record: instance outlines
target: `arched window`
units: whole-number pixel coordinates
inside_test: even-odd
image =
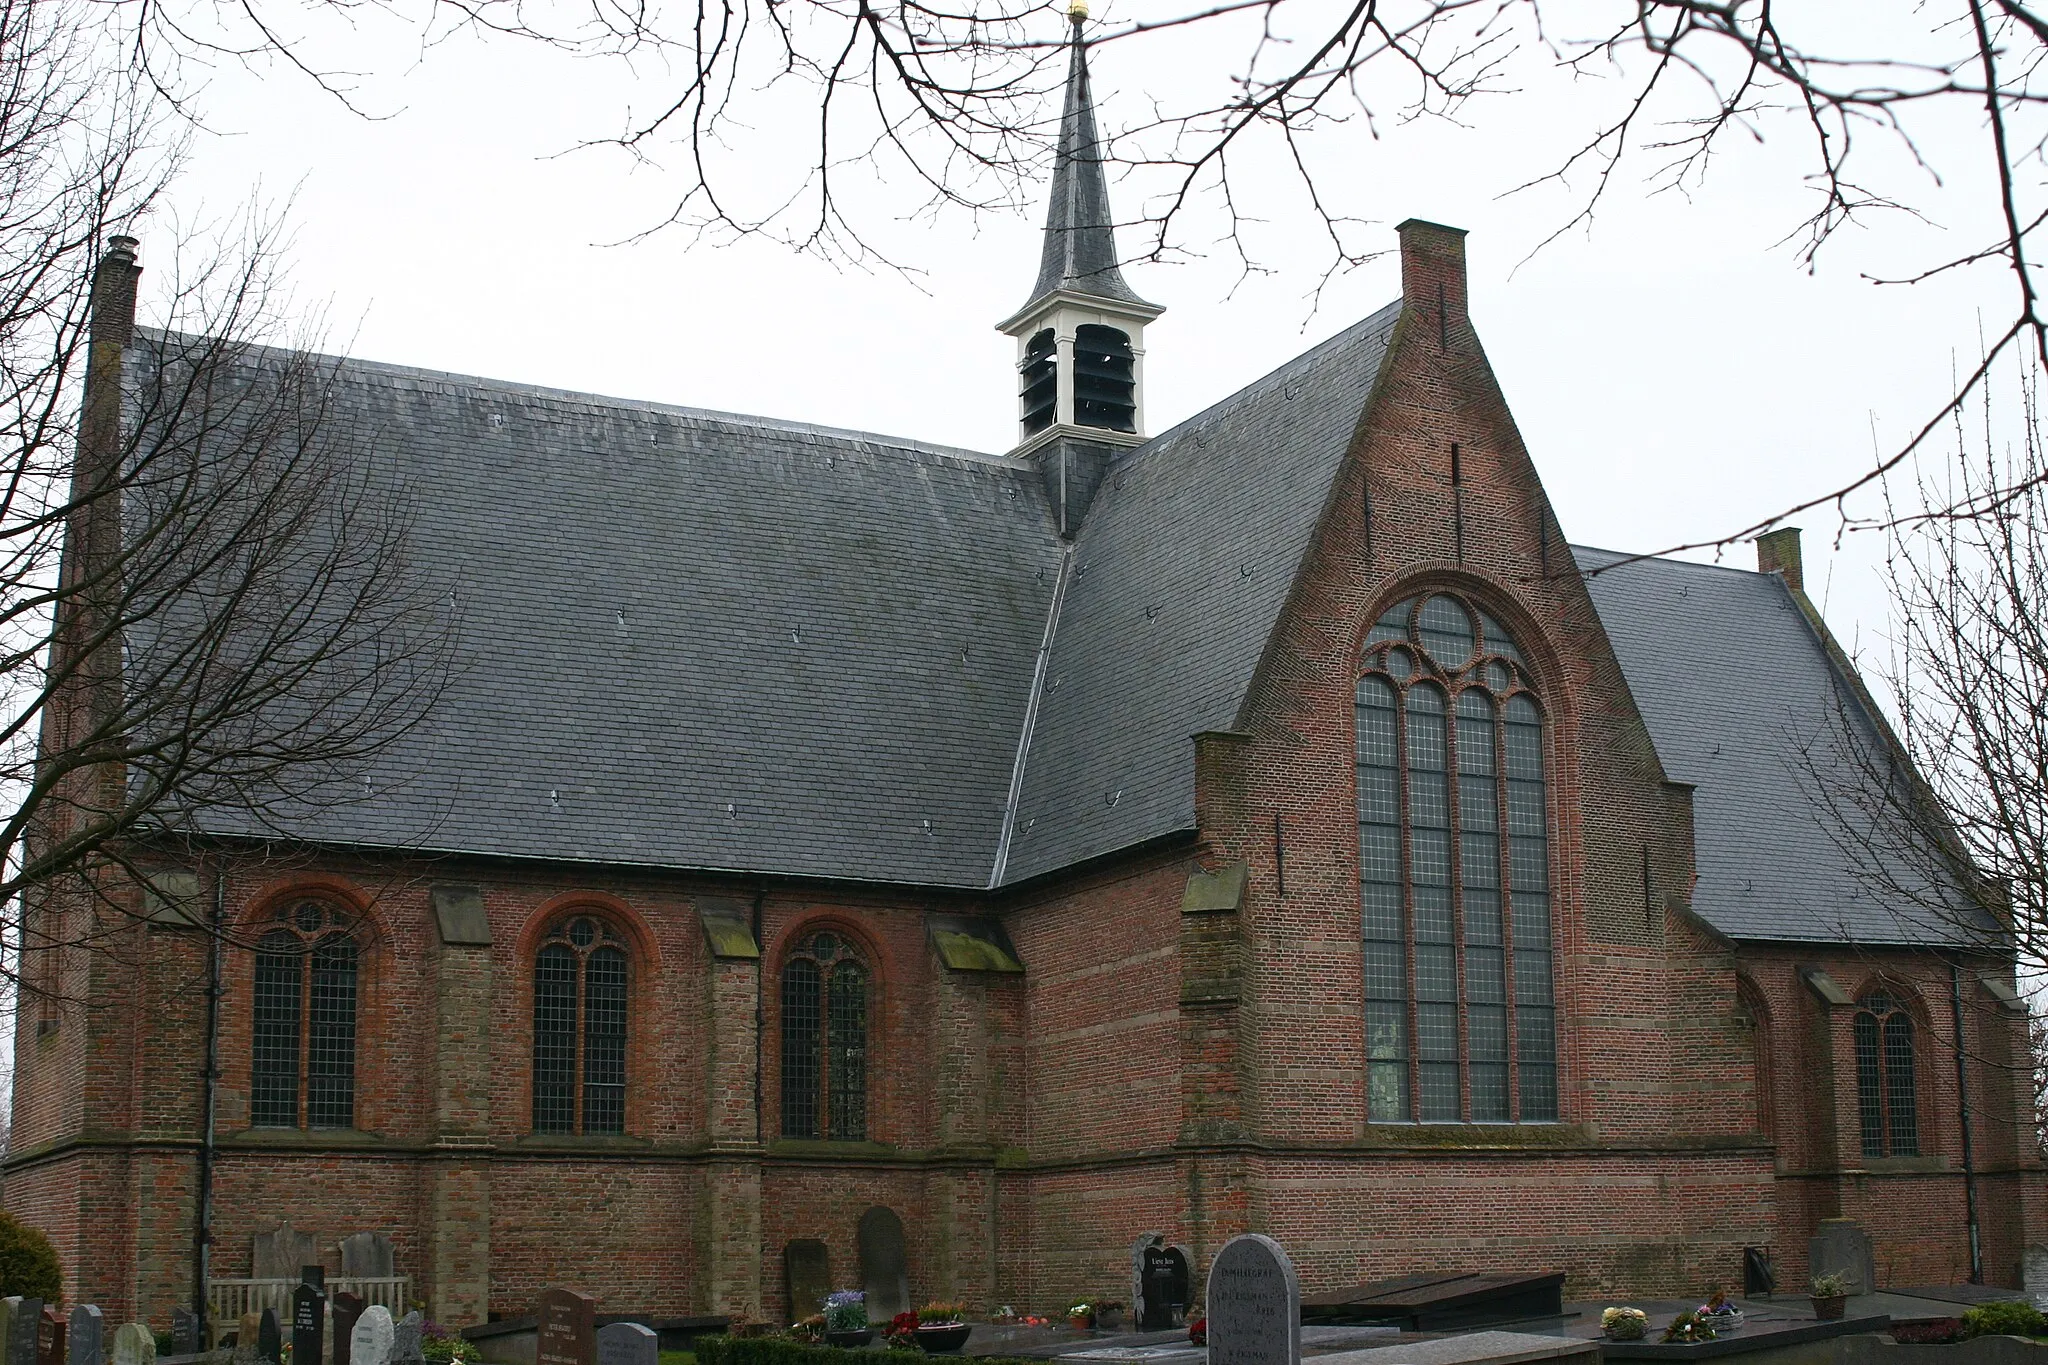
[[[580,913],[562,920],[543,940],[534,961],[532,1131],[542,1134],[616,1134],[625,1132],[627,956],[623,935],[610,924],[594,914]]]
[[[1558,1111],[1543,723],[1518,647],[1498,622],[1454,595],[1441,593],[1392,605],[1373,626],[1355,698],[1369,1116],[1378,1121],[1555,1121]]]
[[[827,931],[814,934],[800,944],[784,966],[781,993],[781,1130],[784,1137],[864,1140],[867,1135],[867,1059],[868,971],[845,936]]]
[[[354,1124],[354,1076],[359,952],[348,913],[323,901],[307,899],[280,906],[271,925],[259,938],[255,960],[252,1041],[251,1123],[259,1127],[349,1128]]]
[[[1740,1038],[1750,1054],[1755,1082],[1754,1112],[1758,1131],[1769,1137],[1774,1131],[1773,1084],[1768,1010],[1759,991],[1748,978],[1738,978],[1735,1019]]]
[[[1877,989],[1860,1000],[1853,1021],[1862,1152],[1865,1157],[1919,1156],[1913,1026],[1910,1015],[1889,993]]]

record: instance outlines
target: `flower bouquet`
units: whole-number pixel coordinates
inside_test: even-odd
[[[1642,1340],[1647,1331],[1647,1314],[1639,1309],[1628,1307],[1609,1307],[1602,1313],[1601,1324],[1604,1333],[1610,1340],[1621,1341]]]
[[[1716,1339],[1717,1333],[1711,1322],[1705,1319],[1696,1311],[1686,1311],[1678,1314],[1664,1332],[1661,1341],[1673,1344],[1698,1344]]]

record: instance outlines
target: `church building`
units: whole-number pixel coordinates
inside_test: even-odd
[[[1003,453],[338,359],[332,410],[365,438],[366,477],[406,492],[414,567],[451,603],[456,658],[434,709],[363,774],[363,794],[277,831],[221,827],[196,859],[164,848],[132,953],[81,956],[78,999],[20,1011],[4,1206],[54,1240],[71,1300],[158,1322],[192,1298],[203,1218],[210,1280],[254,1277],[253,1241],[288,1223],[339,1270],[342,1238],[382,1233],[411,1295],[444,1325],[523,1315],[550,1285],[597,1295],[600,1311],[790,1322],[785,1249],[822,1242],[834,1284],[857,1285],[861,1220],[879,1207],[901,1222],[909,1296],[1039,1312],[1128,1289],[1132,1239],[1154,1231],[1191,1252],[1197,1281],[1228,1237],[1258,1230],[1287,1247],[1309,1293],[1428,1270],[1557,1270],[1569,1295],[1690,1294],[1739,1285],[1752,1248],[1798,1293],[1823,1219],[1859,1220],[1883,1284],[2014,1283],[2048,1223],[2012,961],[1861,879],[1812,791],[1817,740],[1834,732],[1881,756],[1889,735],[1804,588],[1798,531],[1763,536],[1755,572],[1574,546],[1554,515],[1469,315],[1463,231],[1415,219],[1400,225],[1401,297],[1203,411],[1154,433],[1145,407],[1146,329],[1169,324],[1120,271],[1078,17],[1042,261],[1028,298],[999,328],[1016,339],[1017,442]],[[97,334],[131,395],[151,384],[163,336],[134,327],[132,243],[104,262]],[[208,1029],[209,935],[189,905],[217,906],[227,931],[216,1028]]]

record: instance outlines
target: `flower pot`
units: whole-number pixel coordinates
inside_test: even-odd
[[[916,1342],[926,1353],[945,1353],[958,1351],[965,1345],[972,1332],[972,1326],[967,1323],[945,1323],[921,1324],[916,1331]]]
[[[825,1334],[827,1343],[835,1347],[854,1349],[867,1346],[873,1338],[873,1327],[853,1330],[828,1330]]]
[[[1810,1298],[1816,1320],[1824,1321],[1840,1320],[1844,1318],[1847,1295],[1837,1295],[1823,1298],[1816,1296]]]
[[[1745,1316],[1739,1309],[1726,1312],[1701,1315],[1701,1321],[1714,1328],[1717,1334],[1724,1335],[1739,1332],[1745,1324]]]
[[[1092,1316],[1085,1314],[1073,1314],[1069,1316],[1069,1326],[1076,1330],[1089,1330],[1092,1326]]]
[[[1604,1336],[1610,1341],[1639,1341],[1645,1338],[1647,1326],[1639,1320],[1624,1325],[1604,1330]]]

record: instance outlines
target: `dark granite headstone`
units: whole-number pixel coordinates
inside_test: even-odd
[[[900,1217],[884,1206],[872,1206],[861,1216],[857,1232],[859,1259],[867,1312],[871,1321],[885,1324],[897,1315],[911,1308],[908,1284],[904,1232]]]
[[[1176,1244],[1167,1248],[1174,1258],[1177,1269],[1176,1277],[1170,1286],[1171,1300],[1177,1314],[1176,1325],[1185,1323],[1187,1313],[1194,1301],[1193,1289],[1194,1263],[1192,1253],[1187,1247]]]
[[[323,1264],[310,1263],[300,1267],[300,1283],[311,1287],[325,1295],[325,1268]]]
[[[15,1303],[6,1344],[6,1365],[37,1365],[39,1333],[44,1304],[39,1298],[22,1297]]]
[[[257,1355],[259,1360],[275,1365],[281,1365],[283,1354],[281,1325],[275,1308],[266,1307],[262,1312],[257,1335]]]
[[[352,1338],[355,1326],[364,1311],[365,1303],[358,1295],[344,1291],[338,1291],[333,1295],[329,1310],[333,1340],[330,1365],[352,1365],[351,1356]],[[295,1359],[294,1365],[302,1365]]]
[[[595,1344],[594,1301],[591,1297],[565,1289],[546,1290],[538,1301],[535,1365],[595,1365]]]
[[[1876,1292],[1873,1249],[1869,1236],[1855,1220],[1845,1218],[1823,1219],[1809,1245],[1809,1274],[1815,1277],[1828,1273],[1839,1273],[1847,1276],[1851,1295]]]
[[[1292,1263],[1278,1243],[1260,1234],[1243,1234],[1229,1241],[1211,1263],[1205,1298],[1210,1365],[1301,1365],[1300,1295],[1298,1278]]]
[[[638,1323],[623,1322],[606,1325],[596,1332],[596,1365],[659,1365],[659,1337],[655,1331]]]
[[[316,1284],[309,1280],[294,1288],[292,1303],[292,1358],[294,1362],[312,1362],[317,1365],[322,1358],[323,1339],[327,1299]]]
[[[203,1350],[201,1321],[198,1314],[187,1308],[180,1306],[172,1309],[171,1320],[172,1350],[178,1354],[195,1354]]]
[[[424,1320],[419,1310],[413,1310],[395,1324],[391,1359],[391,1365],[424,1365],[423,1344]]]
[[[1156,1243],[1141,1250],[1139,1272],[1142,1297],[1138,1307],[1137,1330],[1145,1332],[1164,1331],[1176,1326],[1179,1311],[1186,1307],[1187,1267],[1184,1256],[1176,1249]]]
[[[814,1239],[796,1239],[787,1244],[785,1250],[785,1268],[790,1318],[799,1320],[820,1312],[823,1298],[832,1291],[830,1278],[828,1249],[822,1241]]]
[[[72,1310],[68,1326],[66,1359],[68,1365],[103,1365],[105,1354],[104,1320],[100,1309],[96,1305],[82,1304]]]

